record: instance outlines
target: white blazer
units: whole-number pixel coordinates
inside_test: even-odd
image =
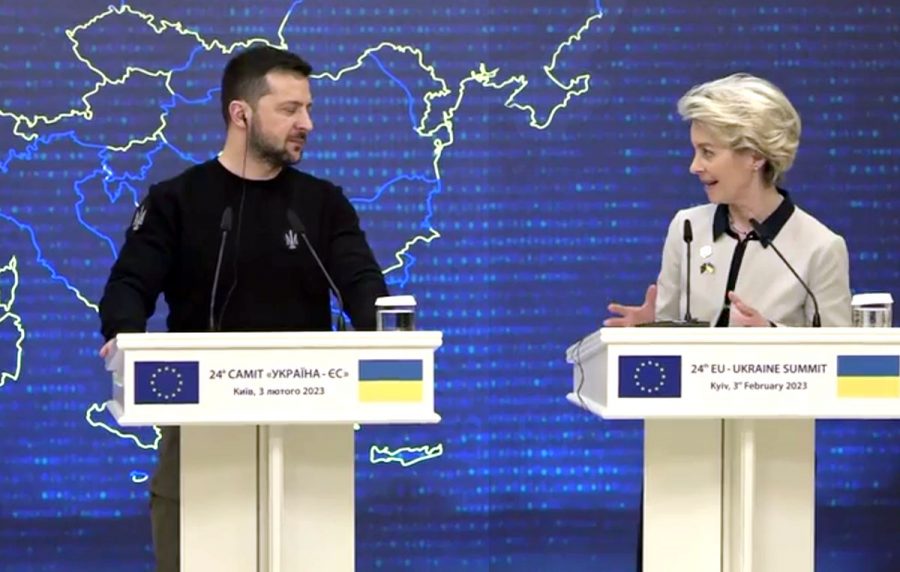
[[[775,324],[789,326],[811,326],[814,309],[812,301],[804,289],[771,248],[764,248],[754,233],[742,243],[729,227],[726,205],[709,204],[679,211],[671,221],[663,250],[656,309],[657,320],[677,320],[683,318],[686,307],[686,275],[691,272],[691,313],[694,318],[716,324],[720,317],[726,324],[730,315],[726,294],[729,284],[741,299]],[[785,198],[773,214],[762,223],[773,242],[807,284],[818,300],[822,326],[851,326],[851,317],[848,251],[844,240],[813,217],[795,206],[784,191]],[[690,270],[686,268],[686,245],[683,239],[684,219],[691,220],[693,235]]]

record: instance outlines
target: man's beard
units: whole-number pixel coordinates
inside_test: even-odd
[[[302,149],[295,160],[286,148],[277,146],[266,140],[263,134],[255,122],[250,124],[248,144],[250,152],[262,161],[274,168],[281,168],[291,166],[300,162],[303,154]]]

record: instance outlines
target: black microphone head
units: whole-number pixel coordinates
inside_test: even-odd
[[[287,209],[287,218],[292,230],[299,234],[305,234],[306,230],[304,225],[296,213],[291,209]]]
[[[222,215],[220,226],[220,230],[225,231],[230,231],[232,227],[233,211],[232,206],[227,206]]]
[[[685,219],[683,227],[683,240],[687,243],[691,243],[693,239],[692,227],[691,223],[689,219]]]
[[[770,243],[770,239],[765,229],[761,223],[754,218],[750,218],[749,221],[753,229],[758,236],[761,243],[764,248],[768,247]]]

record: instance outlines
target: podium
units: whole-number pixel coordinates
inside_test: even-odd
[[[815,454],[815,420],[835,418],[872,419],[900,419],[900,328],[603,328],[567,348],[567,361],[573,365],[573,389],[567,400],[605,419],[644,419],[643,560],[644,572],[813,572],[814,566]]]
[[[273,333],[206,333],[120,334],[106,363],[113,376],[113,396],[108,408],[121,426],[181,426],[181,566],[183,571],[250,572],[353,572],[355,559],[354,452],[354,424],[423,424],[441,421],[434,409],[433,375],[435,350],[442,344],[441,332],[281,332]]]

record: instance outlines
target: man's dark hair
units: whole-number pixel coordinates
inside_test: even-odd
[[[221,111],[227,127],[229,120],[228,104],[235,100],[245,100],[254,107],[259,98],[267,94],[269,87],[265,76],[272,71],[292,72],[308,78],[313,71],[310,64],[294,53],[268,46],[258,46],[247,49],[231,59],[225,67],[221,84]]]

